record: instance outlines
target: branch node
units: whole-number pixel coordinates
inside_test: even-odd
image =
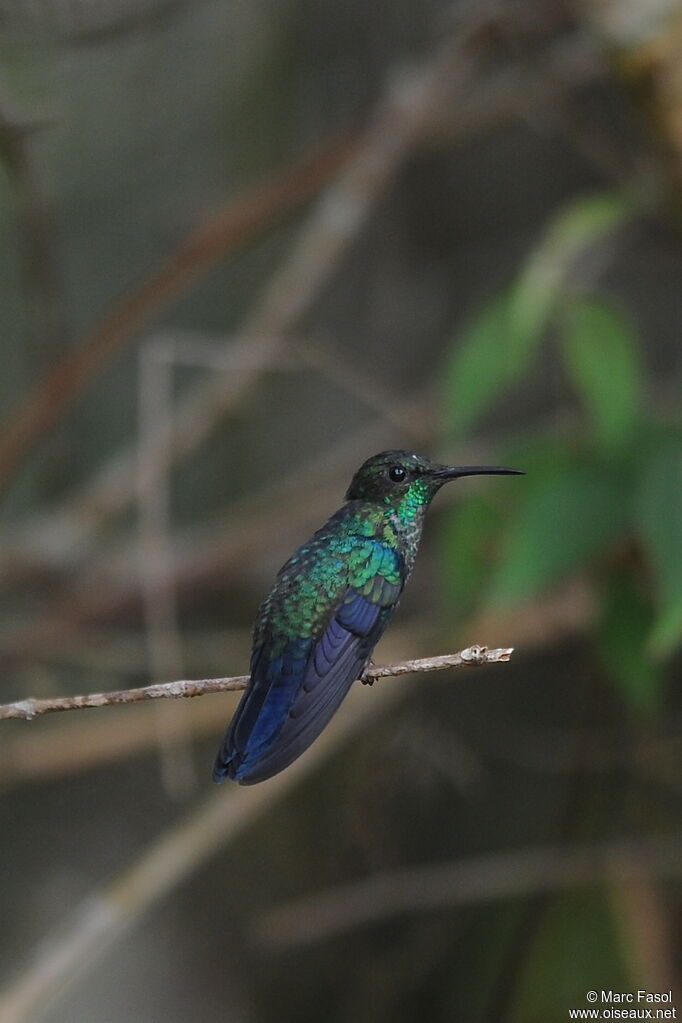
[[[15,702],[12,706],[14,711],[13,716],[29,721],[33,719],[37,716],[35,706],[35,700],[30,698],[25,700]]]
[[[486,663],[488,647],[479,645],[474,645],[461,651],[461,657],[462,661],[473,666],[479,666]]]

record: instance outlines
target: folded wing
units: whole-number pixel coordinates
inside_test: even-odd
[[[394,572],[387,572],[385,556],[379,563],[387,574],[380,572],[344,589],[317,637],[290,637],[285,641],[267,626],[252,655],[251,678],[216,761],[214,775],[218,781],[227,775],[244,784],[254,783],[270,777],[291,764],[321,733],[364,668],[397,603],[402,588]]]

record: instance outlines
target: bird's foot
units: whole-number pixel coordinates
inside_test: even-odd
[[[367,669],[372,667],[374,664],[373,660],[370,659],[365,666],[361,675],[360,680],[363,685],[371,686],[375,683],[375,678],[371,676],[367,676],[366,673]]]

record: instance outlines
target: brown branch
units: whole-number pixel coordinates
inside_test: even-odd
[[[119,875],[84,899],[72,912],[63,914],[52,932],[45,936],[21,972],[0,991],[0,1022],[5,1023],[37,1023],[55,999],[81,979],[89,966],[126,935],[152,907],[168,896],[183,881],[219,850],[227,845],[310,776],[343,744],[397,704],[405,695],[406,683],[399,679],[394,685],[381,687],[372,700],[349,699],[316,743],[286,770],[267,782],[255,787],[222,786],[146,846]]]
[[[85,728],[74,718],[55,719],[52,727],[23,730],[0,746],[0,787],[44,777],[72,773],[146,751],[155,745],[156,731],[149,713],[154,707],[150,703],[122,725],[123,707],[89,721]],[[533,601],[506,613],[483,615],[457,627],[457,636],[511,634],[523,648],[535,650],[566,639],[583,635],[594,615],[594,600],[585,580],[573,580]],[[31,654],[54,661],[59,643],[59,662],[69,667],[75,664],[82,670],[133,672],[142,657],[138,641],[127,640],[111,659],[112,639],[109,632],[94,632],[97,657],[90,638],[83,657],[77,659],[78,637],[90,636],[54,622],[48,636],[42,634],[37,620],[12,638],[0,637],[0,653]],[[210,652],[210,663],[220,664],[228,647],[246,654],[250,638],[246,630],[231,631],[219,644],[215,633],[189,633],[184,642],[190,645],[190,659],[204,661]],[[196,701],[182,708],[195,735],[217,731],[221,726],[210,701]],[[587,770],[601,770],[621,761],[614,748],[611,758],[604,754],[604,736],[601,731],[591,734],[594,756],[580,761]],[[519,750],[523,749],[524,765],[537,769],[539,762],[546,769],[548,762],[544,745],[539,751],[526,734],[518,737]],[[500,739],[491,750],[497,757],[515,756],[507,735],[507,746]],[[406,650],[416,643],[421,630],[411,633],[404,625],[399,633]],[[568,744],[567,735],[549,737],[555,755]],[[647,749],[645,763],[651,766],[661,747],[658,742]],[[567,767],[560,757],[550,765],[559,771]],[[400,648],[391,655],[400,659],[404,654]],[[219,545],[213,544],[214,558]],[[280,505],[274,497],[270,504]]]
[[[75,773],[149,751],[156,744],[157,728],[151,713],[155,706],[151,703],[128,716],[124,707],[90,719],[85,727],[79,718],[54,718],[51,727],[19,730],[14,738],[8,737],[0,747],[0,788]],[[594,616],[594,601],[585,580],[574,580],[511,612],[481,615],[457,628],[457,635],[512,634],[525,651],[542,649],[556,643],[583,635]],[[115,641],[109,631],[80,632],[63,623],[42,636],[38,621],[29,622],[21,636],[16,635],[4,646],[4,637],[0,637],[0,653],[35,657],[85,671],[132,673],[138,668],[142,655],[141,638],[129,635]],[[507,731],[490,739],[490,756],[521,763],[525,768],[564,772],[577,769],[573,757],[563,757],[571,732],[544,734],[544,742],[525,732],[516,735]],[[224,662],[224,651],[229,648],[247,654],[250,634],[245,630],[189,632],[184,639],[191,661],[218,665]],[[604,771],[622,763],[624,755],[618,735],[598,729],[583,737],[584,754],[578,768],[589,772]],[[194,701],[181,707],[184,721],[195,737],[216,733],[224,724],[210,701]],[[676,736],[654,738],[640,749],[639,765],[656,779],[655,767],[676,761],[680,739]],[[403,625],[399,633],[406,650],[416,643],[423,629],[411,630]],[[392,657],[402,657],[402,649],[392,652]]]
[[[183,680],[166,683],[160,683],[136,688],[68,697],[39,699],[29,698],[0,706],[0,719],[18,718],[28,720],[50,713],[73,710],[127,704],[158,699],[190,698],[213,693],[241,690],[246,687],[249,675],[232,677],[195,680]],[[370,684],[380,678],[398,676],[418,672],[428,672],[463,666],[479,666],[484,664],[510,661],[513,648],[489,649],[483,646],[474,645],[455,654],[415,659],[388,666],[370,666],[363,675],[362,680]]]
[[[166,260],[139,285],[122,298],[93,329],[74,345],[21,402],[18,408],[10,414],[0,431],[0,491],[7,485],[17,467],[29,454],[93,377],[156,315],[178,298],[210,267],[319,191],[353,151],[358,142],[347,132],[332,133],[287,170],[248,189],[225,208],[211,216],[194,230]]]

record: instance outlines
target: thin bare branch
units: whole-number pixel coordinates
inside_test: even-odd
[[[195,680],[182,680],[123,690],[66,697],[41,699],[29,698],[0,706],[0,719],[20,718],[28,721],[48,713],[135,703],[147,700],[189,698],[213,693],[240,690],[244,689],[249,679],[248,675],[231,677]],[[489,649],[485,646],[473,645],[457,653],[410,660],[388,666],[371,666],[364,673],[362,681],[371,684],[377,679],[419,672],[429,672],[464,666],[475,666],[509,661],[514,648]]]
[[[210,796],[153,842],[112,882],[87,898],[55,928],[54,933],[45,936],[22,971],[0,991],[0,1023],[37,1023],[55,999],[82,977],[87,967],[130,930],[151,907],[170,894],[183,880],[319,768],[320,764],[346,741],[399,702],[408,687],[399,679],[393,686],[382,687],[369,701],[351,697],[317,742],[286,771],[256,787],[225,786]]]
[[[590,846],[570,848],[553,847],[495,853],[473,859],[387,873],[309,896],[280,907],[264,916],[257,924],[257,934],[269,944],[287,946],[327,939],[355,928],[408,912],[419,912],[465,905],[495,899],[511,898],[617,879],[622,882],[646,876],[680,876],[682,872],[682,833],[635,839],[623,839]]]
[[[131,717],[124,729],[117,709],[88,721],[86,727],[72,718],[61,718],[63,724],[37,730],[23,730],[0,747],[0,786],[34,780],[46,775],[71,773],[149,750],[155,741],[149,705]],[[513,635],[517,643],[534,650],[583,633],[594,614],[594,602],[586,581],[577,579],[512,612],[483,615],[458,627],[456,635]],[[133,672],[138,668],[142,654],[138,640],[130,639],[112,662],[112,641],[110,632],[96,631],[85,647],[85,657],[76,658],[77,642],[92,634],[56,625],[49,635],[41,635],[40,622],[32,622],[6,646],[0,641],[0,651],[27,654],[32,650],[52,661],[58,644],[68,659],[59,662],[84,670]],[[248,631],[233,630],[229,633],[189,632],[185,639],[193,663],[204,663],[209,652],[211,664],[224,664],[227,650],[231,656],[246,656],[249,644]],[[222,726],[207,701],[196,701],[183,708],[195,736]],[[525,734],[517,739],[525,767],[548,769],[548,750]],[[593,734],[594,758],[584,762],[586,769],[599,770],[621,761],[616,754],[606,761],[603,733]],[[405,625],[398,632],[406,650],[418,643],[423,628],[410,632]],[[499,757],[515,755],[506,731],[506,746],[501,735],[489,753]],[[559,737],[549,736],[554,758],[568,743],[564,733]],[[648,750],[646,764],[661,758],[659,741]],[[559,758],[556,769],[566,769],[567,765]],[[245,518],[253,518],[253,507]],[[98,647],[100,660],[93,654]],[[214,558],[218,547],[213,543]],[[208,713],[202,716],[206,704]]]

